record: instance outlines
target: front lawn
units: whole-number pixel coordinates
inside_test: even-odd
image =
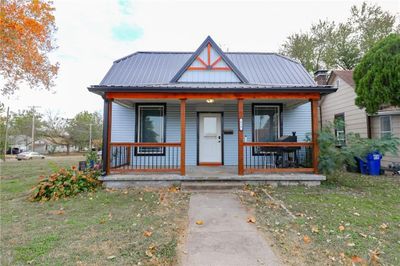
[[[0,164],[1,170],[0,188],[1,192],[1,228],[0,265],[26,264],[43,265],[64,265],[143,264],[162,264],[167,265],[176,263],[176,247],[185,225],[188,205],[188,195],[175,190],[161,189],[148,189],[110,190],[100,189],[96,192],[83,194],[64,200],[39,203],[28,201],[29,190],[37,181],[38,176],[42,174],[48,174],[60,166],[67,167],[75,164],[84,157],[59,157],[52,159],[25,161],[11,161]]]
[[[255,211],[258,226],[275,240],[276,244],[286,263],[293,265],[305,264],[309,265],[324,264],[367,264],[400,265],[400,178],[385,176],[373,177],[347,173],[342,173],[328,177],[328,180],[318,187],[306,187],[302,186],[273,188],[266,186],[258,186],[250,187],[250,191],[240,196],[244,203]],[[281,206],[281,202],[297,218],[292,218]],[[274,200],[269,199],[265,192],[272,196]]]

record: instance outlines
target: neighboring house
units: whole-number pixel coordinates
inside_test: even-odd
[[[67,147],[58,143],[62,142],[58,141],[56,145],[52,140],[44,138],[42,138],[35,140],[34,149],[34,151],[43,154],[47,154],[63,152],[67,152]],[[31,151],[32,149],[32,144],[31,137],[29,136],[22,135],[18,135],[16,136],[10,136],[9,139],[9,144],[11,148],[17,148],[23,151]],[[78,147],[71,146],[69,151],[78,151]]]
[[[104,169],[107,174],[116,173],[176,172],[184,176],[193,169],[205,169],[201,166],[214,166],[219,176],[225,173],[240,175],[258,173],[295,172],[316,173],[318,148],[315,136],[318,129],[318,102],[321,96],[337,90],[329,86],[318,86],[300,63],[275,53],[223,52],[211,38],[207,37],[195,52],[137,52],[115,61],[100,84],[89,87],[89,91],[101,95],[104,100],[104,128],[103,153]]]
[[[375,115],[369,116],[364,109],[362,109],[355,105],[355,100],[356,96],[355,89],[355,84],[353,78],[353,71],[349,70],[334,70],[329,73],[325,70],[320,70],[315,73],[315,79],[318,84],[323,85],[332,85],[338,88],[336,92],[322,97],[320,101],[320,119],[321,127],[329,123],[333,123],[335,119],[344,121],[342,128],[335,128],[335,132],[339,140],[338,145],[342,145],[346,142],[344,136],[346,132],[359,133],[361,137],[375,138],[379,138],[386,134],[391,134],[400,138],[400,107],[389,107],[383,108]],[[400,163],[400,156],[395,156],[388,154],[382,160],[383,167],[387,167],[392,162]]]

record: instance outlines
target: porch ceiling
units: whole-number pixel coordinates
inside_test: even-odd
[[[128,107],[134,107],[134,104],[138,102],[143,103],[175,103],[175,104],[181,101],[177,99],[122,99],[115,99],[115,102],[123,106]],[[244,100],[244,103],[281,103],[285,106],[290,107],[294,107],[309,102],[308,100],[296,99],[274,99],[270,100],[264,99],[255,99],[253,100]],[[193,99],[195,100],[188,99],[186,104],[202,105],[211,107],[237,103],[237,100],[221,99],[214,99],[214,103],[207,103],[206,100],[200,99]]]

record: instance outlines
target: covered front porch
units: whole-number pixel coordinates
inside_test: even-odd
[[[304,173],[317,173],[318,146],[316,140],[317,124],[317,103],[320,93],[236,93],[232,92],[220,93],[162,93],[106,92],[105,97],[105,121],[103,160],[106,173],[111,179],[120,180],[130,176],[131,180],[149,179],[166,180],[187,180],[216,179],[245,180],[249,178],[266,180],[267,173],[272,179],[284,181],[297,176],[300,180]],[[154,135],[150,140],[148,135]]]

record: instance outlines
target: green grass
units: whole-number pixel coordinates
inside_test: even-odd
[[[320,187],[279,187],[275,188],[265,187],[251,187],[256,193],[254,198],[248,195],[242,196],[244,202],[250,207],[255,209],[258,225],[272,236],[282,252],[286,254],[285,258],[302,258],[304,264],[332,264],[351,263],[352,258],[356,256],[362,258],[364,263],[373,263],[371,250],[379,252],[379,262],[385,265],[400,265],[400,179],[386,176],[373,177],[347,173],[341,173],[329,177]],[[281,201],[297,218],[293,219],[279,206],[269,200],[262,189],[266,191],[276,199]],[[298,260],[287,259],[289,264],[299,264]],[[311,239],[311,243],[306,244],[303,239],[305,235]],[[344,231],[339,230],[339,226],[344,226]]]
[[[39,175],[48,174],[59,166],[68,167],[83,159],[83,157],[58,157],[54,159],[31,161],[11,161],[0,164],[1,170],[0,188],[1,192],[1,228],[0,265],[24,265],[28,263],[39,265],[113,264],[118,265],[125,264],[159,264],[168,265],[176,263],[176,248],[186,220],[188,203],[188,195],[180,192],[176,193],[170,192],[166,189],[151,189],[109,190],[101,189],[94,193],[85,193],[69,199],[40,203],[28,201],[31,187],[36,184]],[[148,238],[143,235],[145,229],[154,233]]]

